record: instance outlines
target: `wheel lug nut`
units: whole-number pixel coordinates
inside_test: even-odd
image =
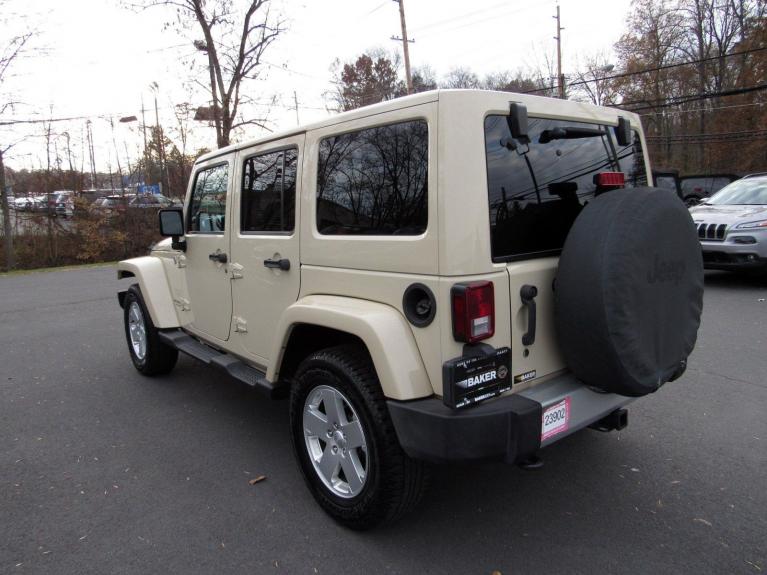
[[[332,448],[333,452],[336,453],[337,453],[338,449],[338,447],[334,445]]]

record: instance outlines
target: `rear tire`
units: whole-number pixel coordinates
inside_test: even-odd
[[[178,351],[164,344],[159,337],[159,332],[154,325],[144,302],[139,286],[135,284],[128,289],[124,302],[124,322],[126,338],[131,359],[136,369],[141,373],[148,376],[167,374],[174,368],[178,358]]]
[[[426,463],[408,458],[399,444],[374,367],[366,350],[359,345],[344,345],[316,352],[303,361],[297,371],[290,398],[290,423],[294,451],[308,488],[319,504],[333,519],[352,529],[363,530],[394,521],[414,508],[424,493],[427,481]]]

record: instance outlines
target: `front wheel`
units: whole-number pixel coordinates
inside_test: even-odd
[[[294,450],[307,485],[320,506],[336,520],[350,528],[362,530],[395,520],[415,506],[422,496],[425,487],[427,471],[424,463],[410,459],[399,445],[373,365],[365,348],[347,345],[316,352],[301,363],[291,390],[290,417]]]
[[[166,345],[160,340],[158,330],[154,325],[147,309],[138,285],[133,285],[128,289],[124,302],[124,320],[126,337],[132,362],[137,370],[145,375],[156,375],[165,374],[171,371],[177,362],[178,354],[177,350]]]

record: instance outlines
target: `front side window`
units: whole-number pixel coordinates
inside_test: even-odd
[[[635,132],[633,143],[623,147],[618,145],[611,127],[580,122],[530,118],[528,129],[529,143],[512,138],[505,115],[491,115],[485,119],[485,133],[492,256],[495,261],[553,255],[559,252],[574,221],[584,206],[599,192],[594,177],[601,172],[623,172],[626,187],[646,186],[647,179],[640,139]]]
[[[317,190],[317,229],[323,235],[420,235],[427,228],[428,146],[428,128],[425,120],[417,120],[362,130],[323,139],[320,143]]]
[[[225,229],[226,198],[228,187],[228,164],[222,164],[208,168],[199,171],[196,175],[189,208],[189,217],[188,228],[189,232],[206,233],[222,233]]]
[[[241,202],[241,229],[242,233],[255,232],[292,232],[295,224],[295,200],[298,154],[297,149],[288,149],[258,155],[247,158],[244,163]]]

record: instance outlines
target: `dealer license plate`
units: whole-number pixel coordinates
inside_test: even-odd
[[[565,431],[569,428],[570,410],[570,398],[568,397],[563,400],[545,409],[542,415],[542,421],[541,442],[549,438]]]
[[[512,384],[509,369],[510,349],[506,347],[495,350],[494,354],[478,356],[456,358],[443,363],[443,402],[451,408],[463,408],[484,400],[494,397],[511,389]]]

